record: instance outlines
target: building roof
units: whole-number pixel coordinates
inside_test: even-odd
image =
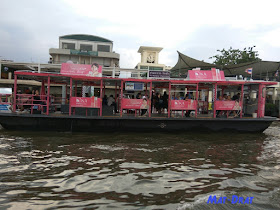
[[[140,46],[139,51],[138,49],[138,53],[142,53],[144,49],[145,50],[152,51],[160,52],[163,48],[159,47],[152,47],[144,46]]]
[[[114,42],[110,40],[102,37],[92,35],[82,34],[73,34],[69,35],[66,35],[58,37],[64,39],[80,40],[90,41],[105,42],[112,42],[110,43]]]

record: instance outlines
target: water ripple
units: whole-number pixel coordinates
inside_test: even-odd
[[[182,134],[178,135],[170,134],[109,134],[34,133],[1,131],[0,142],[0,208],[43,209],[69,208],[134,209],[204,209],[209,207],[206,203],[209,195],[225,196],[238,195],[246,197],[254,195],[254,203],[251,207],[259,209],[264,208],[276,209],[280,207],[280,128],[279,123],[275,123],[262,134],[231,134],[227,136],[220,134]],[[234,209],[238,207],[231,204],[226,204],[222,207],[215,207],[225,209]]]

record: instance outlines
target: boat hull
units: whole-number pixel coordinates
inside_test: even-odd
[[[111,117],[94,117],[72,116],[57,116],[35,115],[0,114],[0,123],[3,128],[10,130],[22,130],[45,131],[71,131],[94,132],[100,131],[104,132],[127,131],[154,132],[158,131],[179,132],[197,131],[201,132],[214,131],[227,131],[250,132],[262,132],[269,127],[272,122],[276,120],[276,118],[269,117],[265,118],[249,118],[237,119],[215,118],[217,119],[209,118],[149,118]]]

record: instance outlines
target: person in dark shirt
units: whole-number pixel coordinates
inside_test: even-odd
[[[168,96],[166,91],[165,91],[162,97],[163,102],[162,107],[164,109],[168,109]]]
[[[238,93],[238,94],[233,96],[232,99],[233,100],[239,100],[240,98],[240,93]]]
[[[104,95],[104,97],[102,101],[102,105],[106,105],[107,107],[108,104],[107,95]]]
[[[33,95],[33,104],[41,104],[41,99],[39,95],[39,91],[37,89],[35,92],[35,95]]]

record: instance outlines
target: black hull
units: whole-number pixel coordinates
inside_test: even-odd
[[[87,132],[98,131],[105,132],[126,131],[155,132],[157,131],[178,132],[199,131],[197,132],[218,131],[227,131],[250,132],[262,132],[269,127],[272,122],[276,120],[276,118],[269,117],[260,119],[247,118],[239,119],[231,119],[219,118],[215,119],[203,118],[131,118],[125,117],[121,118],[117,117],[92,117],[72,116],[54,117],[56,116],[34,115],[0,114],[0,123],[3,128],[10,130],[22,130],[45,131],[80,131]]]

